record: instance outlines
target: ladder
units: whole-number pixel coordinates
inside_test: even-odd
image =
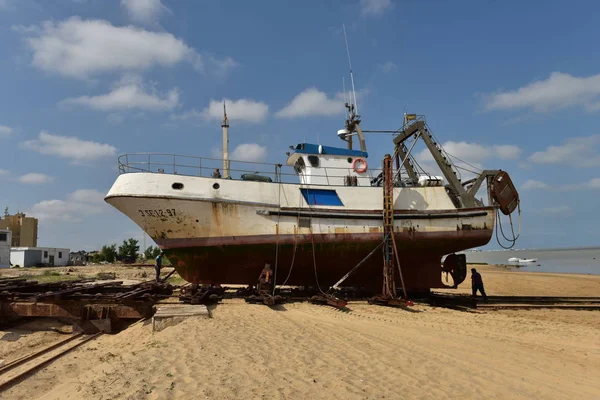
[[[394,182],[392,158],[388,153],[383,160],[383,175],[384,181],[383,190],[383,200],[384,246],[384,261],[383,284],[382,296],[394,298],[396,294],[396,290],[394,276],[394,266],[395,250],[392,241],[394,217],[393,194]]]
[[[382,293],[369,299],[369,303],[381,305],[401,305],[402,301],[396,296],[396,286],[394,276],[394,264],[398,265],[397,266],[404,293],[405,301],[406,305],[411,305],[406,296],[406,289],[397,252],[397,248],[394,236],[394,207],[393,200],[394,180],[393,161],[390,155],[386,154],[383,161],[383,177],[384,181],[383,188],[383,214],[384,234],[383,253],[384,251],[383,282]]]

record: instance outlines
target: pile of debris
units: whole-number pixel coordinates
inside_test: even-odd
[[[0,323],[24,317],[50,317],[71,320],[75,326],[86,332],[110,332],[121,327],[127,321],[152,317],[154,304],[161,299],[171,297],[174,288],[170,284],[151,281],[124,286],[122,280],[98,283],[96,279],[84,279],[46,283],[19,277],[13,278],[0,278]]]

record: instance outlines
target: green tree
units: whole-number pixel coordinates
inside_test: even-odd
[[[128,239],[123,241],[123,244],[118,248],[118,254],[121,260],[134,262],[137,258],[137,254],[139,250],[139,246],[137,240],[133,238]]]
[[[111,244],[113,245],[103,246],[100,252],[104,261],[106,261],[110,263],[112,263],[115,261],[117,253],[116,244]]]
[[[160,248],[152,246],[149,246],[144,252],[144,257],[146,260],[150,259],[154,259],[158,256],[160,252]]]
[[[93,255],[92,260],[93,263],[99,263],[103,261],[104,261],[103,255],[99,252]]]

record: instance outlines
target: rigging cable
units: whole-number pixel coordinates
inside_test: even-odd
[[[451,154],[446,152],[449,156],[471,167],[478,171],[478,172],[469,171],[469,170],[463,167],[462,168],[463,169],[470,172],[475,173],[479,173],[483,171],[482,169],[471,164]],[[455,165],[457,168],[461,168],[462,167],[459,167]]]
[[[502,223],[500,217],[499,211],[500,210],[496,209],[496,223],[495,221],[496,232],[495,232],[497,243],[504,249],[509,249],[513,247],[520,236],[521,232],[522,224],[522,216],[520,206],[520,202],[516,205],[518,206],[519,224],[518,234],[515,236],[513,223],[512,219],[512,215],[509,214],[509,219],[511,228],[512,238],[508,238],[505,234],[503,230]],[[503,237],[506,241],[510,243],[508,247],[502,244],[498,235],[498,231],[500,231]]]
[[[313,264],[315,276],[317,287],[321,293],[325,295],[326,293],[321,289],[318,277],[317,268],[315,249],[314,235],[312,227],[312,220],[313,218],[312,207],[310,203],[310,188],[305,188],[308,190],[307,195],[306,202],[308,206],[310,218],[309,225],[309,229],[311,238],[312,250],[313,260]],[[302,189],[303,185],[304,185],[302,177],[300,177],[300,188]]]
[[[314,236],[312,229],[312,223],[309,229],[310,229],[311,235],[312,247],[313,263],[315,276],[317,287],[321,293],[325,295],[326,294],[321,288],[318,277],[316,259],[315,249]]]
[[[281,179],[278,185],[278,201],[279,209],[276,227],[276,245],[275,264],[273,280],[273,289],[272,294],[274,297],[277,284],[276,282],[278,265],[279,245],[279,232],[280,228],[281,208]]]
[[[279,286],[285,286],[289,279],[295,263],[295,259],[297,251],[298,243],[298,235],[296,230],[295,229],[294,236],[294,248],[290,268],[287,276],[283,283]],[[301,199],[302,195],[300,191],[299,192],[299,199],[298,204],[300,204]]]

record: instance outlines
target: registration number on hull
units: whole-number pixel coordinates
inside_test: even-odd
[[[155,210],[147,209],[141,210],[143,209],[139,209],[138,211],[142,217],[172,217],[176,216],[176,212],[175,209],[159,209]]]

